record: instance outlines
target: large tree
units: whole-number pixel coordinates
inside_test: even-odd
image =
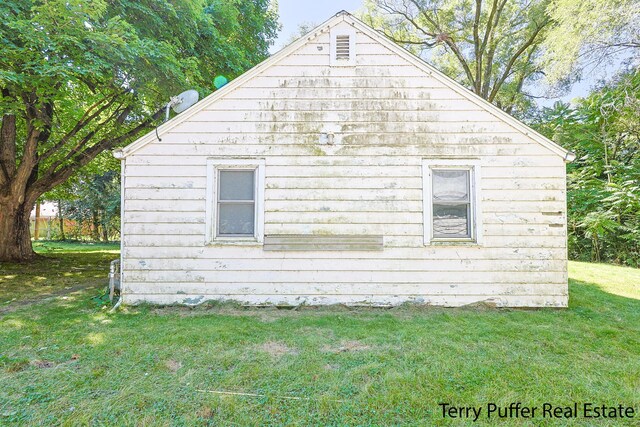
[[[542,75],[536,61],[541,52],[540,46],[550,22],[546,10],[549,0],[368,0],[363,19],[382,31],[393,40],[433,63],[446,74],[463,84],[480,96],[511,113],[519,109],[524,109],[530,100],[525,93],[526,86]]]
[[[0,4],[0,91],[0,260],[23,260],[33,257],[29,229],[29,214],[37,198],[66,180],[102,152],[127,142],[156,125],[169,96],[187,88],[194,88],[205,94],[210,91],[212,78],[218,73],[234,77],[264,58],[277,30],[277,17],[267,0],[49,0],[3,0]]]

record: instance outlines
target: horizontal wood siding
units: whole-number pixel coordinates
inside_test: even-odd
[[[489,112],[485,111],[362,33],[356,33],[356,67],[329,67],[329,35],[325,32],[257,76],[126,159],[123,286],[126,302],[195,303],[210,299],[233,299],[248,303],[309,304],[340,303],[386,305],[407,301],[452,306],[484,301],[501,306],[567,306],[565,166],[561,158]],[[265,235],[308,235],[327,238],[338,235],[381,235],[383,251],[322,251],[309,247],[302,251],[268,251],[256,244],[205,244],[207,157],[265,158]],[[479,159],[482,175],[479,206],[482,211],[482,245],[460,243],[423,246],[422,160],[442,158]],[[320,143],[320,133],[334,133],[334,145]]]

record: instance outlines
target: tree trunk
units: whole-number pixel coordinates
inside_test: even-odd
[[[30,213],[34,204],[24,201],[21,203],[17,200],[13,200],[9,199],[0,200],[0,261],[23,261],[33,259],[36,255],[32,248],[30,232]]]
[[[63,217],[61,201],[59,199],[58,202],[58,214],[59,218],[60,234],[60,239],[64,241],[66,240],[65,232],[64,227],[64,217]]]
[[[107,225],[103,223],[101,226],[102,232],[102,241],[106,243],[110,242],[109,241],[108,227]]]
[[[92,228],[91,232],[92,236],[92,240],[97,243],[100,239],[99,226],[99,219],[96,210],[92,211]]]
[[[36,202],[35,213],[34,234],[34,240],[39,240],[40,222],[41,211],[41,207],[40,202]]]

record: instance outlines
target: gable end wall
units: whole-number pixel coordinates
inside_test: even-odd
[[[161,140],[146,145],[125,159],[123,270],[124,302],[192,303],[221,298],[251,303],[308,303],[393,304],[408,301],[453,306],[485,301],[511,306],[567,306],[565,172],[562,158],[455,92],[360,31],[356,33],[356,67],[330,67],[330,32],[325,31],[307,44],[163,135]],[[383,235],[384,251],[323,252],[264,251],[261,245],[205,245],[207,158],[256,158],[265,160],[265,234]],[[441,158],[478,160],[481,166],[480,201],[483,244],[423,246],[422,161]],[[320,133],[334,133],[333,146],[320,142]]]

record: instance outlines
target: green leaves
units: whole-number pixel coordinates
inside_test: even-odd
[[[118,172],[107,172],[102,174],[83,174],[77,178],[76,182],[71,185],[70,192],[75,197],[69,198],[62,198],[62,209],[64,217],[75,220],[80,226],[70,231],[71,236],[75,238],[82,238],[83,226],[91,231],[93,239],[106,241],[119,237],[120,189],[120,181]]]
[[[577,154],[576,162],[568,165],[569,251],[571,257],[583,260],[612,261],[634,266],[640,266],[640,71],[633,71],[619,76],[610,83],[596,91],[573,107],[567,104],[557,103],[552,109],[544,109],[536,127],[546,135]]]
[[[608,59],[614,61],[629,54],[637,56],[640,52],[640,11],[637,0],[552,0],[547,11],[554,21],[554,25],[545,40],[544,47],[544,60],[548,67],[547,77],[552,83],[577,80],[585,66],[592,66]]]
[[[25,123],[23,130],[37,123],[25,110],[25,98],[31,97],[37,111],[47,102],[53,105],[53,116],[37,118],[52,124],[53,131],[48,141],[39,141],[38,152],[43,153],[60,141],[96,103],[112,105],[56,150],[52,161],[70,153],[71,148],[92,131],[99,136],[116,138],[129,128],[115,121],[119,113],[130,109],[131,126],[139,118],[150,115],[164,104],[170,96],[189,88],[195,88],[204,96],[213,90],[212,83],[214,75],[223,74],[235,77],[265,58],[278,26],[275,14],[266,0],[216,2],[208,0],[186,0],[179,2],[151,0],[47,0],[8,0],[0,3],[0,15],[9,17],[0,24],[0,38],[3,42],[0,58],[0,86],[3,90],[0,116],[14,110]],[[98,138],[92,138],[81,146],[90,147]],[[21,134],[17,141],[24,141],[26,134]]]

